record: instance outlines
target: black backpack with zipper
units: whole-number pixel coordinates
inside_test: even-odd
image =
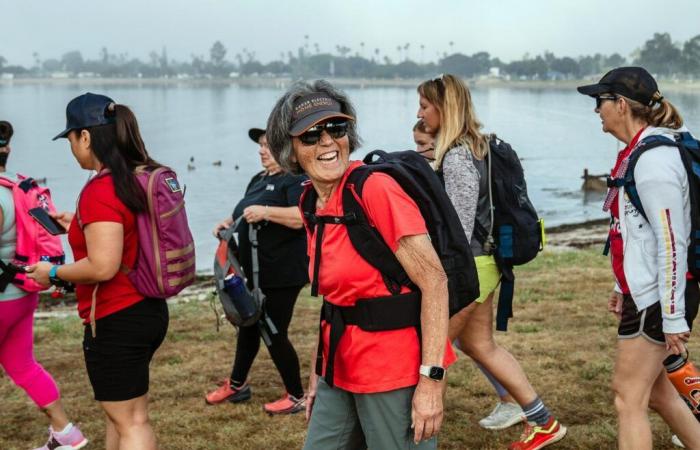
[[[489,138],[489,149],[485,160],[489,181],[489,196],[491,204],[491,228],[487,229],[476,220],[473,235],[482,245],[487,254],[492,252],[502,275],[496,321],[497,330],[506,331],[509,318],[513,317],[512,308],[515,279],[512,267],[524,264],[534,259],[543,248],[545,243],[544,226],[529,198],[523,169],[518,156],[510,144],[498,138],[494,133]]]
[[[425,159],[414,151],[387,152],[380,150],[375,150],[366,155],[363,161],[365,165],[355,168],[347,178],[342,195],[344,216],[325,222],[346,224],[349,237],[356,251],[369,263],[381,272],[389,292],[397,294],[403,285],[415,290],[416,286],[412,283],[388,245],[384,242],[378,231],[371,226],[362,207],[354,196],[353,191],[361,200],[364,183],[373,172],[380,172],[391,176],[416,203],[426,223],[432,244],[441,260],[448,279],[450,317],[479,297],[478,277],[472,253],[456,212],[436,174]],[[316,192],[309,186],[301,201],[306,225],[311,232],[319,223],[320,216],[315,216]],[[312,295],[317,295],[318,281],[319,253],[312,282]]]

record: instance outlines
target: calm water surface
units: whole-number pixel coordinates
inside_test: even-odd
[[[154,158],[174,168],[185,186],[188,214],[196,241],[198,270],[209,270],[216,242],[209,232],[215,223],[229,215],[253,174],[260,170],[257,148],[247,137],[248,127],[263,127],[273,103],[282,93],[281,89],[228,86],[137,86],[21,85],[1,84],[0,89],[0,119],[12,121],[15,129],[9,166],[11,170],[46,179],[59,209],[74,210],[76,196],[90,175],[77,166],[66,140],[50,141],[65,125],[64,107],[70,99],[87,91],[102,93],[132,107],[138,117],[145,142]],[[531,199],[548,225],[579,222],[603,217],[600,197],[584,198],[580,190],[582,170],[587,167],[591,173],[609,172],[619,146],[615,139],[602,133],[598,116],[593,113],[594,101],[573,91],[508,88],[474,88],[473,95],[479,117],[486,131],[495,132],[514,146],[523,161]],[[365,144],[353,156],[360,159],[367,151],[377,148],[396,150],[412,148],[412,127],[416,120],[417,96],[412,88],[383,88],[346,89],[357,109],[359,130]],[[673,94],[666,96],[679,107],[690,130],[700,133],[700,94]],[[187,171],[187,162],[193,155],[196,169]],[[217,160],[222,160],[222,166],[212,165]]]

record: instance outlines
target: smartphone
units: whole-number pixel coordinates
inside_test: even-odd
[[[28,213],[52,235],[58,235],[66,233],[66,230],[61,224],[51,217],[45,209],[41,207],[37,207],[29,210]]]

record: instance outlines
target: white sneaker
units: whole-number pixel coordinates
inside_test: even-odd
[[[522,409],[518,404],[506,402],[499,402],[489,415],[479,421],[479,425],[485,429],[496,430],[501,430],[519,423],[525,420],[525,416]]]
[[[678,437],[675,434],[673,435],[671,440],[674,445],[681,448],[685,448],[685,447]]]

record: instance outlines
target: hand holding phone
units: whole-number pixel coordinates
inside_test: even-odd
[[[38,208],[33,208],[28,211],[29,214],[52,235],[57,235],[66,233],[66,230],[58,221],[51,217],[45,209],[41,207],[36,207]]]

